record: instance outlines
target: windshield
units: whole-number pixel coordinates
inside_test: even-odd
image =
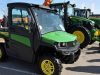
[[[86,17],[86,11],[80,11],[80,16],[82,17]]]
[[[68,12],[68,16],[73,16],[74,14],[74,9],[70,4],[68,7],[67,14]]]
[[[37,18],[39,29],[40,27],[41,34],[43,34],[53,31],[57,31],[62,30],[60,31],[65,31],[64,28],[61,18],[57,15],[53,13],[49,10],[42,9],[38,9],[34,8],[33,11],[34,11]]]

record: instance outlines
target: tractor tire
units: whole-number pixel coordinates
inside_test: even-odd
[[[90,45],[94,43],[96,41],[92,40],[91,39]]]
[[[91,36],[90,32],[87,28],[83,27],[79,26],[81,27],[75,27],[71,29],[70,30],[69,32],[77,36],[77,40],[80,44],[80,48],[82,49],[86,47],[91,41]]]
[[[42,75],[60,75],[62,68],[62,66],[60,60],[55,57],[51,56],[44,56],[40,58],[39,63],[39,68],[40,70]]]
[[[0,44],[0,61],[4,61],[5,60],[7,56],[4,46],[4,44]]]

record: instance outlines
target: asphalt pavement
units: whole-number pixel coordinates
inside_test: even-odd
[[[61,75],[100,75],[100,48],[98,46],[98,42],[96,42],[92,45],[89,45],[89,46],[83,49],[80,57],[78,61],[73,64],[63,64],[63,69]],[[30,64],[20,60],[9,57],[5,62],[1,62],[0,65],[0,75],[40,75],[40,71],[39,73],[37,66],[36,68],[36,65]]]
[[[0,75],[40,75],[40,74],[36,66],[36,65],[31,64],[20,60],[9,57],[5,62],[0,63]]]

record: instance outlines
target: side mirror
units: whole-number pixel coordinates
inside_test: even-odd
[[[67,4],[70,4],[70,1],[68,1]]]

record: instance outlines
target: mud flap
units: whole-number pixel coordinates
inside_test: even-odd
[[[66,64],[70,64],[74,63],[75,55],[76,54],[71,53],[73,54],[71,54],[67,56],[63,57],[62,62]]]

